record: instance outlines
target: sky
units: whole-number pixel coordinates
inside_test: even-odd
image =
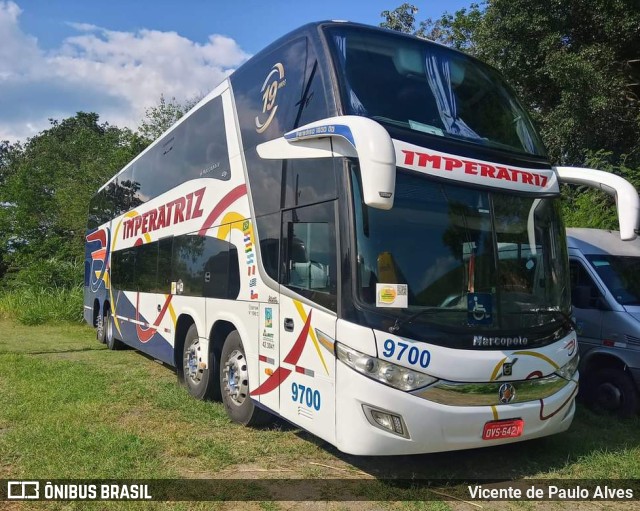
[[[308,22],[331,19],[347,20],[377,26],[382,20],[380,12],[395,9],[403,0],[321,0],[313,2],[234,0],[0,0],[0,140],[25,141],[48,127],[50,119],[61,120],[81,111],[98,113],[101,121],[121,127],[137,128],[147,109],[158,104],[161,96],[181,102],[206,94],[245,60],[284,34]],[[446,11],[453,12],[470,4],[471,0],[410,1],[419,8],[416,19],[437,18]]]

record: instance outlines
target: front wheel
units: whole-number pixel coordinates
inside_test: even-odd
[[[232,421],[248,426],[266,425],[273,420],[273,415],[255,406],[249,395],[249,378],[248,365],[241,339],[237,331],[233,331],[227,337],[223,346],[221,358],[220,383],[223,402],[228,415]]]
[[[634,416],[638,411],[639,400],[638,393],[633,381],[629,375],[620,369],[612,368],[604,368],[595,372],[589,380],[588,387],[589,393],[588,398],[590,403],[595,410],[607,412],[618,416],[622,418],[629,418]]]

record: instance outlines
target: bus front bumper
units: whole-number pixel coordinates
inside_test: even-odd
[[[427,453],[484,447],[533,439],[565,431],[571,424],[575,409],[575,397],[578,386],[576,382],[572,381],[552,395],[543,399],[514,404],[491,406],[454,406],[442,404],[401,391],[371,380],[338,361],[336,368],[336,434],[337,447],[343,452],[359,455],[393,455]],[[515,438],[505,438],[494,440],[482,440],[484,425],[488,422],[508,419],[521,419],[525,422],[522,434]],[[404,434],[392,432],[376,425],[372,419],[371,410],[382,412],[399,418],[394,420],[402,425],[397,429]]]

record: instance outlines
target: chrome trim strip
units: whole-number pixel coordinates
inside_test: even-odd
[[[428,387],[412,392],[415,396],[441,404],[453,406],[482,406],[503,405],[499,398],[499,389],[505,383],[510,383],[515,389],[515,397],[507,404],[514,404],[543,399],[553,395],[570,383],[577,383],[573,380],[566,380],[555,373],[546,377],[517,381],[499,381],[483,383],[456,382],[441,380]]]

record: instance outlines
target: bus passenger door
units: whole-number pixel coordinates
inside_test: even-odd
[[[335,358],[333,352],[333,341],[335,337],[337,297],[337,262],[334,201],[284,211],[282,219],[282,267],[280,305],[280,363],[282,370],[280,400],[280,411],[281,415],[329,442],[335,442]]]

